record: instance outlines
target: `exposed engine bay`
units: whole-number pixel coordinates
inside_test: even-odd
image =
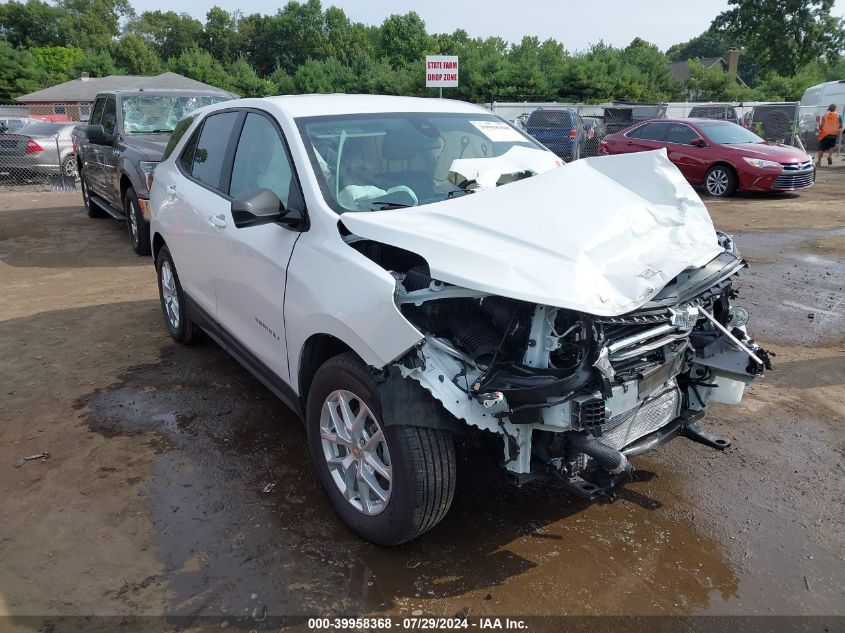
[[[453,417],[502,437],[504,466],[519,484],[539,476],[552,477],[573,492],[585,497],[609,496],[634,473],[628,459],[680,435],[720,450],[730,443],[701,430],[698,420],[711,402],[738,404],[746,386],[770,367],[768,355],[746,333],[747,310],[730,303],[736,297],[732,280],[746,266],[729,235],[717,234],[724,252],[702,267],[682,272],[638,310],[616,316],[601,316],[508,298],[445,283],[431,277],[426,261],[408,251],[347,235],[348,244],[389,271],[396,281],[395,301],[402,314],[425,336],[421,343],[394,363],[402,378],[418,382]]]

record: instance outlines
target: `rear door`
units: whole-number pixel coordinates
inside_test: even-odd
[[[241,347],[277,376],[290,383],[285,334],[284,306],[287,266],[300,233],[275,223],[251,227],[236,228],[230,210],[225,212],[226,227],[220,230],[224,238],[217,255],[219,276],[216,284],[218,321],[227,334],[231,336],[230,345]],[[269,115],[260,111],[249,110],[246,116],[234,156],[229,194],[234,199],[252,190],[265,188],[275,192],[285,209],[296,208],[304,213],[304,202],[284,135],[275,120]]]
[[[194,131],[176,161],[177,171],[164,172],[165,202],[168,212],[159,214],[168,218],[169,225],[165,227],[170,248],[183,288],[193,302],[200,307],[207,317],[215,318],[217,310],[215,280],[219,275],[227,218],[231,205],[228,191],[234,142],[242,115],[239,111],[225,111],[208,115]]]

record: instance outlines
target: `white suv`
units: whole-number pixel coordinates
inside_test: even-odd
[[[730,306],[732,278],[745,266],[729,236],[715,233],[705,207],[663,151],[583,160],[567,165],[524,133],[482,108],[456,101],[369,96],[313,95],[232,101],[203,108],[181,123],[153,177],[151,233],[165,324],[175,340],[188,344],[203,329],[305,420],[313,464],[340,516],[355,532],[376,543],[396,545],[434,527],[448,511],[455,486],[455,441],[479,429],[499,436],[504,469],[518,483],[543,476],[583,497],[609,496],[632,475],[628,458],[681,435],[720,449],[729,444],[701,430],[696,421],[710,402],[739,402],[745,385],[761,374],[768,357],[745,333],[746,310]]]

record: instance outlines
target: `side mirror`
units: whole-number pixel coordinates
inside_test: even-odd
[[[271,190],[265,188],[249,189],[231,202],[231,210],[234,223],[237,228],[244,228],[277,222],[282,218],[284,207],[277,195]]]
[[[707,147],[707,145],[705,141],[701,138],[699,137],[695,137],[697,138],[693,138],[690,142],[691,145],[701,148]]]
[[[94,144],[107,145],[111,145],[113,141],[112,137],[105,134],[104,129],[102,125],[87,125],[85,128],[85,137],[87,141]]]

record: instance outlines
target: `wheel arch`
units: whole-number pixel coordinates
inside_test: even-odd
[[[298,393],[304,409],[310,387],[317,372],[322,365],[331,358],[346,352],[351,352],[360,357],[346,342],[330,334],[313,334],[306,341],[299,355],[299,367],[297,379]]]
[[[166,242],[160,233],[156,232],[152,237],[151,243],[152,247],[152,254],[154,265],[157,261],[158,255],[162,247],[166,246]]]
[[[122,205],[127,191],[131,187],[135,188],[134,184],[126,173],[122,171],[120,178],[119,186],[120,188],[120,204]]]

